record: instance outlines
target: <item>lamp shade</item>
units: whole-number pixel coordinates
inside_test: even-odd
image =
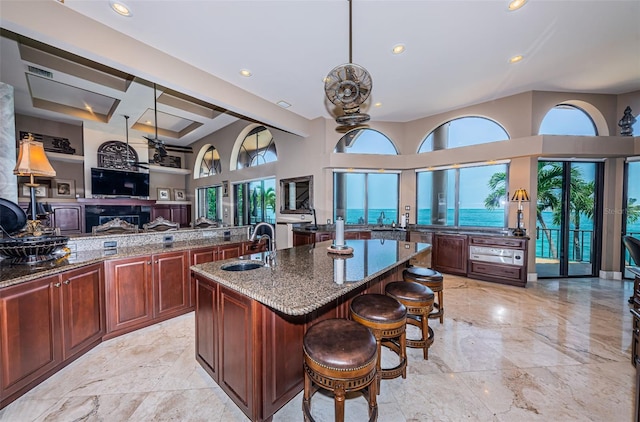
[[[56,177],[56,172],[48,160],[44,150],[44,146],[41,142],[35,141],[31,135],[30,136],[20,141],[19,154],[16,165],[13,171],[14,174],[22,176],[35,176]]]
[[[524,202],[528,202],[530,199],[527,191],[523,188],[519,189],[517,189],[511,199],[513,201]]]

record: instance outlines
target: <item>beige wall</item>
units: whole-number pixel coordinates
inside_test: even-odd
[[[194,154],[185,154],[183,167],[193,171],[198,151],[206,145],[214,145],[222,158],[222,174],[200,179],[176,174],[152,173],[151,196],[154,200],[157,187],[186,188],[191,201],[197,187],[220,185],[223,180],[236,183],[264,178],[279,179],[312,175],[314,179],[314,203],[320,223],[333,218],[333,168],[359,168],[397,170],[401,171],[400,188],[400,207],[410,206],[410,222],[415,223],[416,168],[506,159],[511,161],[509,175],[511,187],[525,187],[530,193],[533,204],[535,200],[538,157],[574,157],[605,158],[605,208],[610,211],[603,216],[605,227],[603,233],[603,271],[619,271],[621,217],[610,210],[621,209],[624,161],[623,157],[640,155],[640,138],[614,136],[620,132],[617,124],[625,107],[629,104],[637,115],[640,110],[640,91],[619,95],[542,92],[523,93],[404,123],[370,122],[368,126],[390,137],[400,154],[396,156],[333,154],[333,148],[344,133],[336,131],[336,122],[317,118],[306,125],[307,137],[270,127],[278,153],[278,162],[241,170],[232,169],[234,146],[255,123],[241,119],[193,144]],[[482,116],[500,123],[512,138],[508,141],[444,150],[423,154],[416,153],[423,139],[434,129],[446,121],[463,116]],[[79,185],[89,185],[88,168],[95,166],[97,146],[108,139],[125,140],[121,134],[107,134],[84,128],[51,127],[47,121],[25,117],[16,119],[16,130],[26,130],[83,140],[84,158],[84,178],[77,167],[53,164],[59,172],[59,177],[84,180]],[[536,135],[540,122],[549,109],[557,104],[566,102],[580,106],[595,115],[600,132],[612,135],[593,137],[551,136]],[[223,206],[227,214],[226,221],[231,223],[234,210],[230,197],[224,199]],[[525,209],[526,227],[535,227],[535,213]],[[300,221],[300,215],[278,214],[278,221]],[[142,161],[148,158],[145,144],[134,144]],[[515,208],[509,211],[509,226],[515,225]],[[530,268],[534,268],[533,252],[529,257]],[[535,250],[533,239],[529,250]],[[83,133],[65,134],[75,130]]]

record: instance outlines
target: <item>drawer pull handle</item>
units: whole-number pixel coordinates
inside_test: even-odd
[[[70,279],[69,281],[68,279],[64,281],[65,286],[66,285],[69,285],[70,283]]]
[[[58,288],[62,285],[60,284],[62,283],[58,282],[54,284],[54,287]]]

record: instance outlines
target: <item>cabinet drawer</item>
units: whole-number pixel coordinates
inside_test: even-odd
[[[522,267],[512,266],[479,262],[475,261],[470,261],[470,273],[494,276],[504,278],[512,279],[516,280],[520,280],[522,276]]]
[[[469,241],[471,245],[493,246],[519,249],[524,249],[525,239],[521,239],[485,237],[470,237]]]

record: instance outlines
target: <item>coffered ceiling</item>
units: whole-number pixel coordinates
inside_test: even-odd
[[[153,81],[157,83],[159,137],[174,145],[187,145],[231,123],[241,116],[305,136],[311,119],[336,117],[324,93],[323,79],[332,68],[349,60],[349,4],[346,0],[250,1],[186,0],[122,0],[132,9],[132,17],[122,17],[111,10],[109,1],[1,0],[0,80],[15,87],[16,112],[73,122],[85,121],[85,125],[116,133],[123,131],[124,115],[129,115],[132,130],[151,134],[154,129]],[[530,90],[543,90],[616,94],[640,90],[640,0],[590,1],[529,0],[522,9],[510,13],[506,0],[459,0],[406,1],[352,0],[352,59],[372,73],[373,91],[364,108],[373,121],[403,122]],[[400,43],[406,47],[402,54],[394,55],[391,49]],[[518,63],[508,63],[515,54],[524,56]],[[240,75],[242,69],[251,71],[250,78]],[[284,109],[276,103],[283,101],[291,105]]]

